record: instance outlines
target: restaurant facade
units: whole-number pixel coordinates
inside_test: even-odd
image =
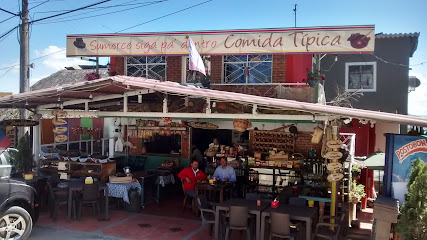
[[[322,54],[349,53],[367,54],[373,52],[374,26],[347,26],[337,27],[183,32],[166,33],[67,35],[67,56],[111,57],[111,77],[54,87],[0,98],[0,107],[19,106],[34,110],[41,123],[34,128],[33,144],[39,170],[45,174],[59,173],[63,179],[78,177],[92,177],[104,182],[121,181],[119,172],[130,173],[160,171],[161,180],[157,182],[157,200],[164,185],[178,183],[177,172],[191,163],[193,151],[197,148],[204,154],[204,171],[211,178],[220,158],[225,158],[235,170],[238,180],[233,190],[234,196],[244,198],[248,194],[256,194],[264,200],[271,201],[290,189],[291,193],[306,196],[309,201],[316,201],[322,215],[327,202],[330,215],[334,216],[339,202],[347,202],[351,157],[347,158],[355,139],[338,133],[344,119],[363,119],[365,123],[386,122],[422,126],[427,126],[426,119],[395,114],[324,105],[321,101],[322,85],[311,87],[305,82],[307,71],[316,71]],[[188,52],[187,37],[191,37],[203,58],[207,69],[206,76],[188,70]],[[311,227],[306,227],[307,240],[311,238]],[[257,238],[262,236],[260,223],[257,228]],[[218,224],[215,224],[215,235],[218,239]],[[145,201],[142,193],[141,206]]]

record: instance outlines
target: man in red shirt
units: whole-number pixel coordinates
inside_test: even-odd
[[[202,181],[207,179],[207,178],[206,174],[202,171],[198,169],[199,165],[199,163],[196,159],[192,159],[191,166],[183,169],[178,175],[179,178],[183,180],[184,185],[184,189],[188,195],[195,197],[195,186],[196,182]]]

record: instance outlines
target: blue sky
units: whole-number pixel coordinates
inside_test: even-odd
[[[257,1],[253,0],[213,0],[205,4],[180,13],[127,30],[126,32],[146,32],[200,30],[240,29],[290,27],[294,27],[294,15],[293,10],[294,4],[298,4],[297,21],[297,26],[326,26],[376,24],[376,33],[400,33],[421,32],[418,48],[411,60],[412,65],[426,62],[422,65],[412,66],[411,75],[415,75],[422,80],[422,85],[409,96],[409,108],[410,114],[427,115],[427,40],[424,34],[427,30],[425,10],[427,6],[427,2],[422,0],[405,1],[391,0],[352,1],[280,0]],[[142,7],[141,3],[153,2],[154,0],[113,0],[98,6],[125,5],[107,9],[95,9],[77,12],[45,21],[46,24],[34,24],[31,29],[30,48],[30,58],[34,59],[47,54],[53,55],[32,61],[36,68],[32,70],[30,79],[32,83],[57,71],[66,66],[89,63],[75,58],[65,58],[65,51],[54,54],[64,48],[67,34],[109,33],[118,31],[204,1],[205,0],[171,0]],[[19,67],[12,68],[7,72],[9,66],[19,64],[19,46],[16,31],[0,42],[0,70],[0,92],[19,92]],[[34,20],[55,14],[57,10],[72,9],[100,1],[94,0],[79,1],[73,0],[51,0],[29,11]],[[0,0],[0,7],[13,12],[19,12],[17,0]],[[0,34],[5,33],[20,22],[16,17],[0,24]],[[29,0],[30,8],[44,2],[44,0]],[[0,12],[0,22],[10,17],[8,13]],[[110,14],[89,18],[91,16],[102,14],[110,12]],[[83,18],[74,22],[69,19]],[[125,10],[116,14],[111,12]]]

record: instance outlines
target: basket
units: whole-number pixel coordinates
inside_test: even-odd
[[[314,130],[313,136],[311,141],[313,145],[314,144],[319,144],[322,139],[323,135],[323,131],[320,127],[316,127]]]
[[[207,148],[205,155],[208,157],[215,157],[217,153],[218,149],[217,151],[217,148],[209,148],[208,150]]]
[[[119,177],[113,176],[109,176],[109,179],[110,183],[129,183],[133,181],[132,177],[131,176],[125,177]]]
[[[233,122],[233,126],[235,130],[240,132],[244,132],[251,126],[251,122],[249,120],[245,119],[234,119]]]

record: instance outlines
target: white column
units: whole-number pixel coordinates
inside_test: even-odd
[[[39,163],[41,147],[41,129],[40,120],[38,125],[33,127],[33,150],[34,160],[36,164],[36,172],[38,171],[39,167]]]
[[[123,107],[123,112],[128,112],[128,96],[126,95],[124,95],[123,100],[124,100]]]

